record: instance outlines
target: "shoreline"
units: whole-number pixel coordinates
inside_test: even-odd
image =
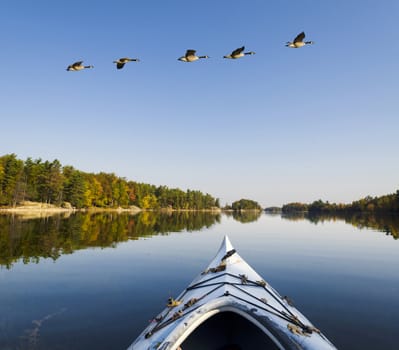
[[[70,214],[78,212],[85,212],[89,213],[98,212],[114,212],[119,213],[126,212],[130,213],[149,212],[159,212],[163,213],[182,212],[193,212],[230,213],[236,212],[232,209],[226,209],[215,207],[208,209],[176,209],[170,208],[142,209],[136,206],[131,206],[127,208],[118,207],[116,208],[101,208],[97,207],[81,208],[75,208],[71,206],[63,207],[45,203],[31,202],[27,201],[24,204],[13,207],[0,207],[0,214],[18,214],[22,215],[55,214],[61,213]],[[262,209],[243,209],[235,211],[240,212],[263,211]]]
[[[48,204],[42,204],[44,205],[30,206],[6,207],[0,208],[0,214],[18,214],[41,213],[64,213],[87,212],[129,212],[133,213],[146,212],[162,212],[166,213],[173,212],[212,212],[216,213],[227,212],[234,212],[234,210],[228,209],[217,208],[207,209],[173,209],[169,208],[147,209],[142,209],[138,207],[126,208],[101,208],[93,207],[76,209],[78,208],[65,208],[53,206],[49,206]],[[240,210],[237,212],[262,211],[255,209],[248,209],[246,210]]]

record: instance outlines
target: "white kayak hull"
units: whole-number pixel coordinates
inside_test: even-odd
[[[204,343],[197,348],[216,349],[244,349],[248,348],[267,349],[294,350],[307,349],[336,349],[320,331],[286,299],[282,297],[253,270],[237,253],[226,236],[223,241],[219,250],[215,257],[209,265],[176,299],[171,299],[168,306],[159,314],[131,345],[127,350],[175,350],[181,348],[183,350],[196,349],[194,335],[200,329]],[[214,319],[228,316],[235,320],[241,319],[243,323],[235,324],[232,330],[226,330],[232,322],[226,319],[221,322],[220,326],[214,323],[210,330],[206,331],[204,327]],[[259,334],[255,337],[255,332],[248,331],[244,322],[250,324]]]

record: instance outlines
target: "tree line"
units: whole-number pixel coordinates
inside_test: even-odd
[[[16,154],[8,154],[0,157],[0,206],[9,206],[13,207],[24,201],[29,201],[53,204],[60,206],[71,206],[78,209],[91,207],[106,208],[112,208],[136,206],[143,209],[157,209],[162,208],[196,210],[210,209],[220,207],[219,199],[197,190],[190,190],[184,191],[180,189],[129,181],[112,173],[89,173],[78,170],[71,166],[64,166],[57,160],[50,161],[28,158],[24,161],[17,158]]]
[[[376,197],[368,196],[366,197],[348,204],[338,203],[331,203],[320,200],[315,201],[309,204],[297,202],[287,204],[282,207],[282,212],[286,214],[302,212],[312,214],[341,214],[365,212],[374,213],[399,213],[399,189],[395,193]]]

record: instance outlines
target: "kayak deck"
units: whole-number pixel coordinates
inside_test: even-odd
[[[282,297],[247,264],[238,254],[231,244],[226,235],[218,252],[208,266],[176,299],[170,298],[166,309],[161,312],[127,350],[155,349],[162,350],[175,350],[181,346],[183,350],[192,349],[221,349],[229,343],[232,349],[251,349],[256,348],[269,349],[336,349],[316,327],[291,304],[287,298]],[[210,343],[205,346],[204,342]]]

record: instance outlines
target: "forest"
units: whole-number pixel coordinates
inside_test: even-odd
[[[25,201],[29,201],[53,204],[59,206],[70,206],[77,209],[94,207],[101,208],[125,208],[136,206],[142,209],[157,209],[162,208],[196,210],[212,209],[220,207],[219,199],[197,190],[185,190],[129,181],[112,173],[101,172],[96,174],[80,171],[71,166],[63,166],[58,160],[48,161],[28,158],[24,161],[17,158],[16,154],[8,154],[0,157],[0,206],[7,207],[13,207]]]
[[[312,214],[348,214],[364,212],[373,213],[399,213],[399,189],[395,193],[376,197],[368,196],[359,200],[353,201],[352,203],[346,204],[338,203],[340,204],[326,202],[318,200],[308,204],[296,202],[287,204],[282,207],[283,214],[295,213],[302,212]]]

